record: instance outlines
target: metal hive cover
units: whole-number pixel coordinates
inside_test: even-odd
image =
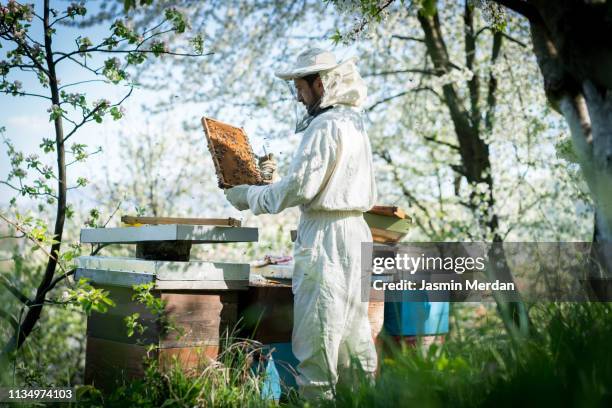
[[[263,181],[257,165],[254,154],[246,134],[243,129],[206,117],[202,117],[202,123],[207,139],[210,152],[212,156],[216,171],[220,188],[228,188],[242,184],[255,185],[262,185]]]

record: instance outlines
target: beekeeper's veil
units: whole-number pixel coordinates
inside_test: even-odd
[[[333,53],[317,48],[313,48],[301,53],[298,57],[295,65],[290,69],[283,71],[277,71],[275,75],[286,81],[293,95],[296,120],[296,132],[303,131],[316,115],[309,112],[297,101],[297,92],[294,87],[292,79],[301,78],[316,73],[320,75],[323,85],[324,93],[318,105],[318,111],[340,104],[360,108],[367,97],[367,89],[365,83],[359,74],[354,62],[354,57],[338,64]]]

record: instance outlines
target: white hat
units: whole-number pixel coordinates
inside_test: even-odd
[[[288,80],[299,78],[312,74],[333,69],[339,65],[336,60],[335,55],[331,52],[318,48],[311,48],[301,53],[298,57],[294,67],[287,71],[278,71],[274,74],[281,79]]]

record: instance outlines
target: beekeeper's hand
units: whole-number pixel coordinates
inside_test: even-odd
[[[277,167],[277,161],[273,158],[273,154],[270,153],[265,155],[258,158],[258,162],[261,175],[263,180],[265,184],[270,184],[278,181],[278,175],[276,171]]]
[[[239,185],[234,187],[224,190],[225,197],[236,209],[241,210],[245,210],[249,209],[247,198],[247,193],[250,186],[248,185]]]

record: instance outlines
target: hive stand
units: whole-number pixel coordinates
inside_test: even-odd
[[[256,242],[259,238],[257,228],[191,225],[148,225],[137,227],[103,228],[85,229],[81,230],[81,242],[96,244],[136,244],[136,258],[90,257],[79,257],[75,278],[88,278],[93,286],[109,291],[110,298],[117,304],[105,313],[92,312],[87,321],[87,333],[85,382],[106,391],[114,389],[118,381],[144,376],[143,358],[147,356],[157,360],[162,369],[167,369],[175,357],[185,370],[195,369],[218,356],[224,335],[234,329],[239,319],[238,303],[240,294],[248,290],[249,264],[189,261],[190,248],[194,244],[242,242]],[[171,329],[141,303],[135,301],[132,285],[153,282],[152,296],[165,301],[164,316],[170,324]],[[132,336],[128,336],[125,318],[139,312],[138,321],[146,328],[142,334],[136,330]]]

